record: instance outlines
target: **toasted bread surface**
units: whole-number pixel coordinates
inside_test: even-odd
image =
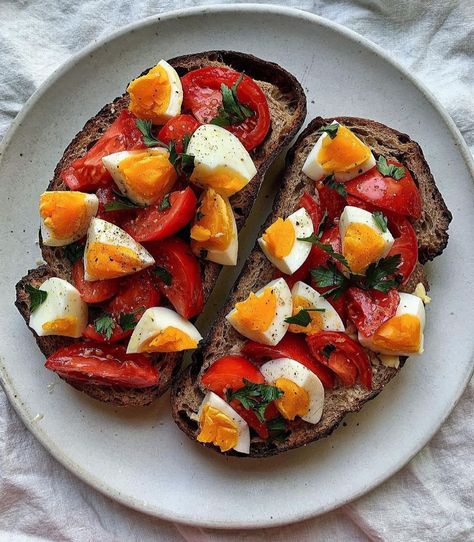
[[[256,243],[226,303],[210,331],[204,346],[194,354],[193,362],[173,384],[171,399],[173,416],[178,426],[193,439],[197,438],[198,428],[195,416],[202,401],[205,391],[200,384],[200,377],[212,363],[224,355],[240,352],[246,340],[225,320],[225,315],[240,301],[272,280],[274,269]],[[336,117],[337,121],[349,127],[378,154],[396,158],[409,169],[419,186],[423,202],[422,218],[414,224],[419,242],[419,261],[424,262],[440,254],[446,245],[448,237],[447,230],[451,216],[437,188],[419,145],[411,140],[408,136],[374,121],[350,117]],[[254,436],[251,443],[250,456],[264,457],[302,446],[331,434],[347,413],[360,410],[365,403],[380,393],[385,385],[395,376],[403,365],[404,359],[398,369],[384,366],[375,355],[371,354],[373,369],[373,390],[368,390],[359,384],[349,388],[339,387],[326,391],[322,418],[318,424],[312,425],[299,419],[289,423],[289,435],[283,442],[264,441]],[[262,232],[278,217],[287,216],[296,210],[301,195],[306,191],[314,194],[314,183],[302,173],[302,167],[309,152],[318,138],[317,130],[322,126],[331,122],[333,118],[325,119],[318,117],[312,121],[299,137],[295,145],[287,155],[287,164],[282,184],[274,202],[273,211],[262,228]],[[419,281],[427,288],[428,284],[422,265],[418,263],[404,291],[412,292]]]
[[[211,51],[172,58],[169,62],[181,76],[192,70],[208,66],[226,66],[245,73],[254,79],[266,95],[270,111],[271,125],[269,133],[263,143],[251,153],[258,175],[242,190],[230,199],[235,214],[238,230],[242,227],[253,205],[267,169],[276,157],[291,141],[301,127],[306,115],[306,100],[303,90],[297,80],[287,71],[275,64],[247,54],[228,51]],[[158,386],[141,390],[134,390],[69,382],[74,387],[99,400],[122,406],[146,406],[168,389],[173,371],[177,370],[182,358],[181,353],[154,356],[161,372]],[[60,177],[61,171],[91,148],[129,103],[128,95],[124,94],[102,108],[97,115],[90,119],[67,147],[55,169],[53,178],[49,184],[48,190],[67,190]],[[25,321],[29,321],[29,305],[24,287],[27,282],[41,283],[50,276],[55,276],[71,281],[72,266],[63,247],[52,247],[44,245],[40,237],[40,246],[46,265],[29,272],[17,285],[17,306]],[[204,299],[208,298],[221,269],[221,265],[205,261],[201,266],[203,281]],[[62,346],[69,344],[75,340],[59,337],[35,337],[38,345],[46,357]]]

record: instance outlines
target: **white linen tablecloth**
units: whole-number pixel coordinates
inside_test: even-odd
[[[70,540],[131,541],[156,540],[206,542],[225,542],[271,540],[326,541],[474,541],[474,468],[472,403],[474,399],[474,387],[471,383],[457,407],[432,441],[401,471],[377,489],[349,505],[320,517],[283,528],[241,532],[223,532],[177,525],[154,519],[128,509],[103,496],[80,481],[52,458],[23,426],[0,388],[0,540],[16,542],[27,540],[62,541]],[[446,107],[473,151],[474,148],[474,2],[450,0],[286,0],[279,3],[307,10],[347,26],[374,41],[415,72]],[[213,2],[185,0],[0,0],[0,138],[28,98],[53,70],[88,43],[127,23],[168,10]]]

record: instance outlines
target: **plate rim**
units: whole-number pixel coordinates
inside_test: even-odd
[[[25,103],[11,124],[0,143],[0,168],[3,161],[4,152],[8,147],[11,139],[25,117],[47,90],[57,82],[76,63],[113,40],[141,28],[167,20],[196,15],[241,12],[264,14],[269,13],[286,17],[300,19],[325,27],[359,44],[372,52],[394,67],[420,91],[441,117],[457,145],[472,178],[474,179],[474,159],[466,142],[450,115],[426,85],[378,45],[354,31],[338,23],[304,10],[277,5],[248,3],[250,4],[217,4],[206,6],[197,6],[168,11],[150,16],[121,27],[93,41],[71,56],[52,72]],[[153,506],[131,495],[124,495],[101,480],[90,474],[69,458],[31,418],[26,407],[22,403],[4,367],[0,364],[0,382],[13,408],[28,429],[48,452],[61,464],[81,480],[104,495],[130,508],[163,520],[199,527],[222,529],[251,529],[281,526],[301,521],[321,515],[356,499],[377,487],[405,466],[435,435],[451,413],[461,397],[474,372],[474,364],[472,363],[445,414],[434,426],[427,436],[414,446],[411,453],[361,489],[352,493],[340,500],[326,505],[312,512],[293,514],[291,519],[256,521],[246,523],[227,521],[226,523],[196,520],[178,514],[172,515]]]

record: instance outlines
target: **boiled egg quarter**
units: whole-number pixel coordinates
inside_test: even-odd
[[[121,228],[107,221],[97,218],[92,218],[89,228],[84,254],[84,266],[85,280],[90,281],[109,279],[125,276],[139,271],[154,264],[155,260],[148,251]]]
[[[53,277],[46,280],[39,288],[47,294],[46,299],[31,313],[29,325],[36,333],[39,336],[58,335],[76,338],[80,337],[87,326],[88,318],[88,306],[82,299],[78,290],[66,281],[57,277]]]
[[[122,194],[135,203],[144,206],[151,205],[162,200],[165,195],[170,192],[177,179],[177,174],[174,167],[169,160],[169,153],[167,149],[161,148],[155,148],[146,150],[122,151],[103,157],[102,162],[111,175]]]
[[[226,318],[233,327],[242,335],[261,344],[276,345],[283,337],[288,329],[288,323],[284,320],[292,315],[292,304],[291,293],[285,280],[281,278],[270,282],[255,293],[251,292],[247,299],[236,304],[234,309],[227,314]]]
[[[334,139],[326,131],[321,135],[310,152],[303,166],[302,171],[310,178],[316,181],[333,174],[336,180],[342,182],[348,181],[353,178],[373,168],[376,164],[375,159],[369,147],[362,142],[350,129],[333,121],[332,125],[338,126]]]
[[[96,215],[98,207],[98,197],[94,194],[90,194],[74,191],[46,191],[40,197],[39,209],[41,220],[41,234],[43,243],[48,246],[62,246],[67,245],[83,237],[87,232],[92,217]]]
[[[214,125],[202,125],[192,135],[187,148],[187,153],[194,156],[194,169],[190,179],[193,183],[204,188],[212,188],[221,195],[229,197],[239,191],[247,185],[258,172],[248,152],[236,136],[222,127]]]
[[[346,206],[341,215],[339,223],[339,228],[342,245],[342,252],[348,263],[353,274],[363,274],[370,264],[376,262],[387,255],[394,243],[394,239],[387,227],[384,232],[374,219],[373,214],[363,209],[351,206]]]
[[[297,315],[301,310],[309,309],[308,314],[311,319],[310,323],[306,326],[302,326],[297,324],[290,324],[289,331],[295,333],[313,334],[323,330],[326,331],[332,331],[345,332],[345,327],[338,313],[328,301],[309,285],[301,281],[297,281],[294,285],[291,291],[293,304],[293,316]]]
[[[314,230],[312,220],[305,208],[301,208],[285,219],[279,218],[267,228],[263,235],[258,240],[259,245],[266,256],[274,266],[284,273],[289,274],[293,273],[305,262],[311,251],[311,243],[299,240],[299,238],[305,238],[310,236]]]
[[[198,344],[203,338],[195,326],[174,311],[164,307],[154,307],[146,310],[137,324],[130,338],[127,349],[127,353],[153,352],[165,353],[170,352],[176,352],[196,348]]]
[[[394,316],[379,327],[375,333],[369,337],[364,337],[360,332],[358,338],[359,342],[365,347],[378,353],[389,355],[407,356],[415,354],[421,354],[423,350],[425,319],[425,309],[422,300],[416,295],[400,292],[400,299],[398,307]]]
[[[238,234],[234,214],[228,198],[219,194],[214,190],[210,188],[203,192],[200,201],[196,219],[190,231],[191,243],[191,248],[194,254],[198,256],[204,256],[206,259],[222,265],[236,265],[238,253]]]
[[[227,403],[220,397],[212,392],[208,392],[205,397],[200,407],[198,414],[200,431],[196,439],[200,442],[212,444],[219,447],[222,452],[226,452],[232,449],[243,454],[248,454],[250,449],[250,432],[247,422]]]
[[[267,362],[261,366],[260,370],[267,383],[277,387],[283,392],[283,396],[275,401],[276,407],[284,418],[288,420],[294,420],[297,416],[309,423],[314,424],[318,423],[321,418],[324,404],[324,388],[319,378],[311,371],[297,361],[289,358],[280,358]]]
[[[130,103],[129,108],[131,112],[141,119],[151,120],[153,124],[164,124],[171,118],[177,115],[181,112],[181,107],[183,99],[183,92],[180,78],[175,69],[163,59],[158,64],[147,72],[148,73],[133,80],[129,85],[127,89],[130,96]]]

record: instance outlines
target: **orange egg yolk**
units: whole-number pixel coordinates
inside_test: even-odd
[[[227,166],[219,166],[214,168],[210,168],[203,164],[197,164],[195,167],[191,176],[191,180],[197,184],[205,188],[208,187],[213,188],[215,191],[224,196],[229,197],[239,191],[248,183],[248,179],[247,179],[235,170]]]
[[[369,264],[378,260],[382,257],[385,249],[385,244],[383,238],[372,228],[366,224],[358,223],[353,223],[348,226],[342,242],[342,250],[352,272],[355,273],[362,273],[367,268]]]
[[[300,333],[311,334],[319,332],[323,329],[323,318],[321,312],[310,310],[308,314],[311,320],[307,326],[302,326],[295,324],[290,324],[288,331],[295,333]],[[314,309],[315,307],[305,298],[301,296],[295,296],[293,299],[293,310],[292,315],[294,316],[304,309]]]
[[[169,105],[171,96],[171,85],[166,70],[161,66],[157,65],[146,74],[132,81],[129,85],[127,89],[130,96],[130,103],[129,108],[138,118],[150,120],[155,124],[164,124],[166,121],[165,113]]]
[[[142,262],[135,251],[127,247],[111,245],[99,242],[94,242],[89,245],[86,256],[87,271],[92,280],[101,280],[115,278],[127,275],[138,271],[143,268]]]
[[[147,340],[141,349],[144,352],[160,352],[164,353],[169,352],[175,352],[197,348],[197,341],[178,328],[172,326],[168,326],[155,336]]]
[[[253,331],[264,332],[269,328],[275,316],[277,307],[277,297],[272,288],[266,288],[263,292],[257,296],[253,291],[246,300],[238,303],[235,306],[236,313],[233,315],[233,319],[239,323],[241,327]]]
[[[262,236],[267,245],[269,252],[276,258],[283,258],[289,255],[294,245],[296,237],[294,227],[289,219],[278,218],[265,232]]]
[[[85,201],[85,194],[69,191],[61,192],[46,192],[41,195],[40,200],[40,214],[44,221],[45,226],[50,230],[57,239],[66,239],[74,237],[79,232],[84,231],[87,227],[89,218]]]
[[[200,442],[207,443],[211,443],[219,447],[223,453],[235,447],[238,441],[238,427],[231,418],[213,406],[207,405],[203,409],[200,421],[200,432],[196,439]]]
[[[195,253],[199,253],[201,249],[224,250],[230,245],[233,235],[233,212],[228,200],[217,193],[212,189],[208,189],[202,197],[196,221],[191,229],[190,235],[192,240],[191,245]]]
[[[344,126],[339,125],[335,138],[332,140],[328,134],[322,141],[322,145],[317,157],[317,160],[327,172],[346,172],[351,170],[364,163],[370,156],[370,149],[350,130]]]
[[[285,419],[289,420],[293,420],[298,416],[304,416],[308,413],[309,405],[309,396],[306,390],[301,387],[294,382],[286,378],[278,378],[274,385],[282,391],[284,395],[274,401],[278,410]]]
[[[415,353],[419,352],[421,344],[421,323],[419,318],[412,314],[405,314],[393,317],[379,327],[373,336],[373,343],[374,347],[390,351],[397,352]]]
[[[45,332],[51,333],[57,335],[62,335],[69,336],[75,334],[77,325],[77,317],[65,317],[45,322],[42,327]]]
[[[170,191],[177,179],[177,174],[174,167],[169,160],[169,156],[168,152],[153,153],[146,152],[138,154],[133,154],[121,161],[118,167],[124,178],[127,187],[133,194],[146,201],[149,205],[162,199],[164,195]]]

